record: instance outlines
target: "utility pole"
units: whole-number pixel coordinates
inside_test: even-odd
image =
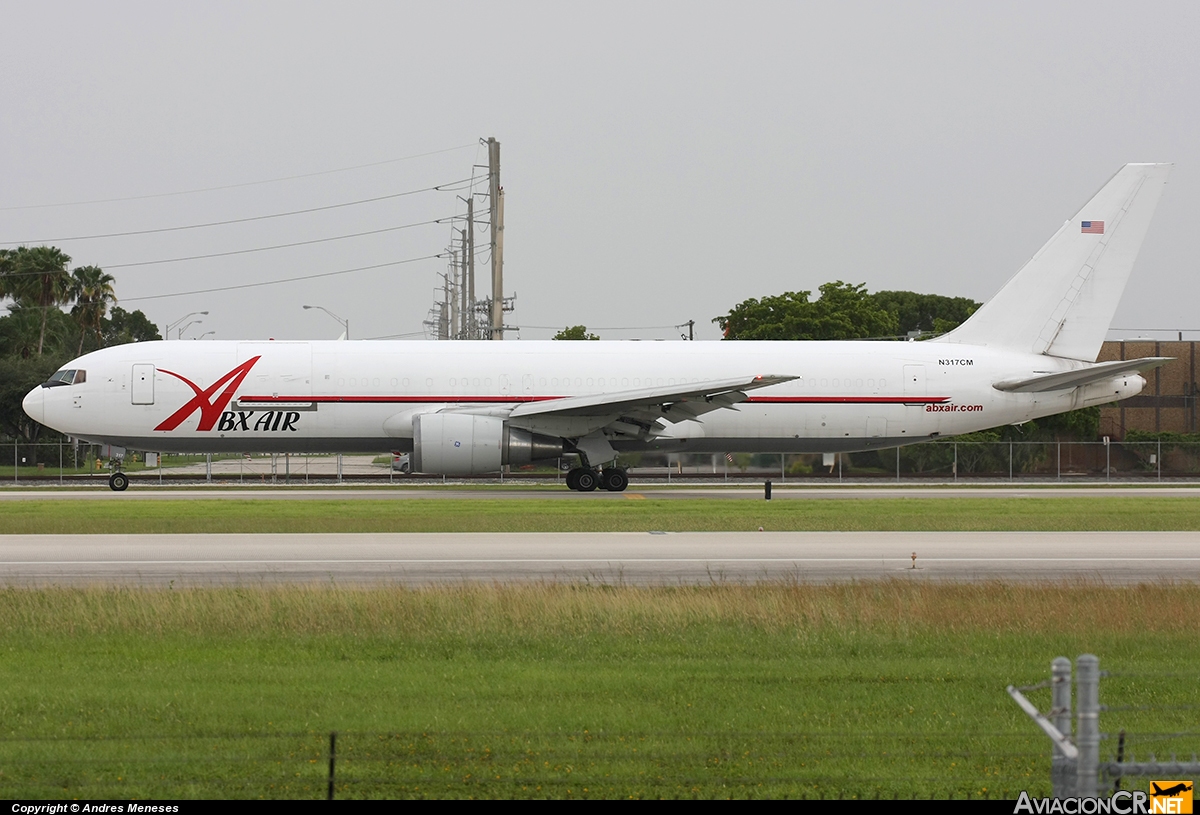
[[[500,183],[500,143],[493,137],[489,137],[487,141],[489,161],[489,195],[491,235],[492,289],[490,331],[489,340],[503,340],[503,193]]]
[[[465,247],[467,259],[467,306],[469,325],[468,339],[478,339],[475,292],[475,250],[473,200],[474,195],[472,192],[467,199],[467,238]]]
[[[448,276],[443,275],[443,300],[439,305],[439,340],[449,340],[448,304],[449,296],[449,283]]]
[[[449,319],[447,339],[456,339],[456,333],[458,329],[459,316],[458,309],[458,276],[459,256],[457,250],[452,250],[452,261],[450,274],[454,281],[451,285],[448,278],[447,296],[449,311]]]
[[[462,340],[469,339],[468,324],[469,305],[467,301],[467,259],[468,249],[466,230],[462,229],[460,233],[462,245],[462,254],[460,260],[460,285],[456,300],[459,304],[459,313],[458,338]]]

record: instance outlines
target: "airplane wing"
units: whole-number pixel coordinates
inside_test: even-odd
[[[711,380],[674,385],[564,398],[522,404],[511,411],[510,419],[540,415],[578,416],[619,414],[634,411],[654,410],[673,421],[690,419],[712,410],[729,407],[747,398],[745,391],[766,387],[795,379],[793,376],[760,376],[733,379]]]
[[[1132,360],[1123,360],[1101,363],[1078,369],[1064,372],[1039,374],[1028,378],[1008,380],[994,383],[993,387],[999,390],[1009,392],[1041,392],[1067,389],[1113,378],[1128,373],[1149,371],[1166,364],[1174,358],[1149,357]]]

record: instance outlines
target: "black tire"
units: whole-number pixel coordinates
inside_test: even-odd
[[[126,490],[129,485],[129,479],[127,475],[121,472],[114,472],[109,479],[109,485],[111,490],[119,492]]]
[[[605,490],[616,492],[624,491],[628,486],[629,481],[627,473],[622,469],[614,468],[604,470],[602,477],[602,485]]]
[[[583,492],[590,492],[596,490],[599,485],[599,479],[598,475],[594,470],[586,469],[581,469],[576,479],[577,490]]]
[[[574,468],[567,472],[565,482],[569,490],[578,490],[578,475],[584,470],[581,468]]]

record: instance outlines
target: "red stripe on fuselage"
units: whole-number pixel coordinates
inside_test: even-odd
[[[471,403],[523,403],[558,400],[570,397],[556,396],[506,395],[496,396],[448,396],[425,395],[421,396],[239,396],[238,402],[265,403]],[[749,397],[742,404],[748,403],[757,404],[932,404],[950,401],[950,396],[786,396],[770,397]]]

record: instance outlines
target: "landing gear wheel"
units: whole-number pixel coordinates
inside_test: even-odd
[[[578,481],[578,476],[584,470],[581,468],[573,468],[566,474],[566,484],[569,490],[579,490]]]
[[[121,472],[113,472],[109,478],[109,485],[111,490],[119,492],[125,490],[129,485],[129,479],[127,475]]]
[[[601,478],[601,486],[606,490],[614,492],[619,492],[623,491],[627,488],[629,481],[627,473],[623,469],[615,468],[610,468],[603,471]]]
[[[580,469],[576,479],[576,490],[583,492],[588,492],[596,490],[599,485],[599,479],[598,475],[594,470],[588,469]]]

